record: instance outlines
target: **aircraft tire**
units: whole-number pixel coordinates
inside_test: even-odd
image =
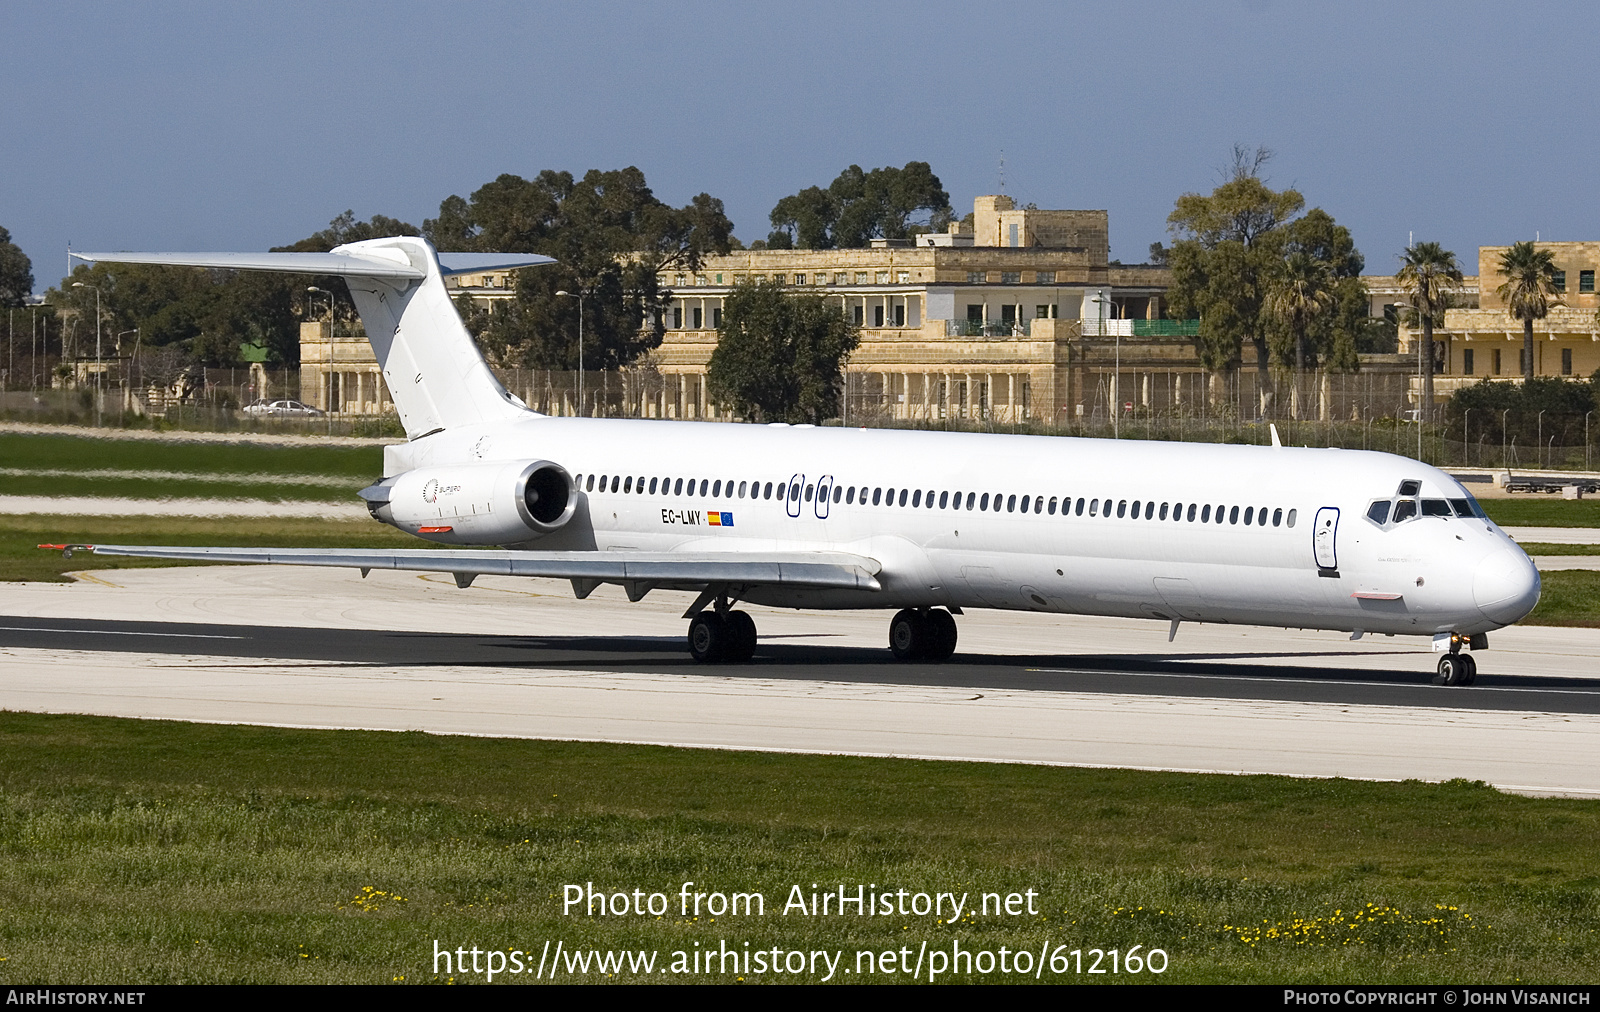
[[[925,655],[930,635],[929,624],[922,613],[914,609],[904,609],[895,615],[890,626],[890,649],[897,660],[906,661],[922,659]]]
[[[1455,654],[1446,654],[1440,657],[1437,667],[1437,674],[1433,680],[1435,684],[1451,686],[1458,686],[1464,684],[1465,669],[1460,656]]]
[[[1462,678],[1460,684],[1469,686],[1475,684],[1477,673],[1477,667],[1475,659],[1472,655],[1465,653],[1458,656],[1463,668]]]
[[[936,661],[948,660],[956,650],[958,634],[956,622],[948,611],[941,609],[934,609],[928,613],[927,622],[931,633],[928,659]]]
[[[728,635],[727,642],[723,657],[725,661],[736,663],[748,662],[752,657],[757,644],[757,630],[753,619],[744,611],[729,611],[724,620]]]
[[[699,663],[718,663],[723,659],[730,638],[727,626],[714,611],[701,611],[691,620],[688,635],[688,645],[692,658]]]

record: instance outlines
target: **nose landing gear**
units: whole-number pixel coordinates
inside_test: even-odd
[[[1461,637],[1453,635],[1449,652],[1441,656],[1437,666],[1437,673],[1432,680],[1434,684],[1454,686],[1469,686],[1475,683],[1477,672],[1475,658],[1469,653],[1461,652]]]
[[[949,612],[942,609],[906,609],[896,614],[890,625],[890,647],[896,659],[904,661],[918,660],[941,661],[948,659],[954,652],[957,641],[957,628],[954,619]]]

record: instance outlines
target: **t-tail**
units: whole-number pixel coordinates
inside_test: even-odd
[[[347,285],[409,440],[443,430],[468,425],[508,421],[531,412],[495,378],[455,309],[443,280],[449,275],[526,267],[555,262],[550,258],[533,254],[437,253],[425,238],[394,237],[353,242],[322,253],[74,253],[85,261],[198,267],[234,270],[260,270],[343,277]]]

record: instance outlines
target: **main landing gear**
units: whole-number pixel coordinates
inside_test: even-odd
[[[890,648],[896,659],[903,661],[944,661],[954,653],[957,642],[957,626],[950,612],[940,609],[905,609],[896,614],[890,625]]]
[[[1437,666],[1437,673],[1432,680],[1434,684],[1454,686],[1469,686],[1475,683],[1477,672],[1475,658],[1469,653],[1461,652],[1461,636],[1453,636],[1448,653],[1441,656]]]
[[[698,612],[691,620],[688,633],[688,645],[694,660],[700,663],[744,663],[751,659],[757,643],[757,631],[753,620],[746,612],[730,610],[726,602],[719,599],[717,608]]]

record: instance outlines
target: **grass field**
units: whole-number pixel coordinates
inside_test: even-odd
[[[1552,496],[1522,499],[1484,499],[1478,500],[1490,518],[1502,526],[1585,527],[1600,527],[1600,500],[1563,500]]]
[[[1476,784],[1369,783],[825,757],[365,732],[332,732],[0,713],[0,974],[15,982],[432,982],[433,944],[539,953],[547,940],[567,948],[672,951],[711,947],[842,950],[854,970],[857,950],[988,949],[1165,950],[1164,975],[1042,971],[1045,981],[1593,981],[1600,921],[1599,803],[1506,796]],[[808,896],[817,891],[872,883],[881,891],[1036,894],[1034,915],[921,916],[821,917],[781,912],[795,884]],[[673,904],[666,917],[562,915],[563,885],[591,883],[608,892],[663,892]],[[678,895],[685,881],[706,892],[761,892],[766,916],[682,917]],[[657,976],[656,980],[734,980],[732,974]],[[947,979],[1007,979],[999,972]]]

